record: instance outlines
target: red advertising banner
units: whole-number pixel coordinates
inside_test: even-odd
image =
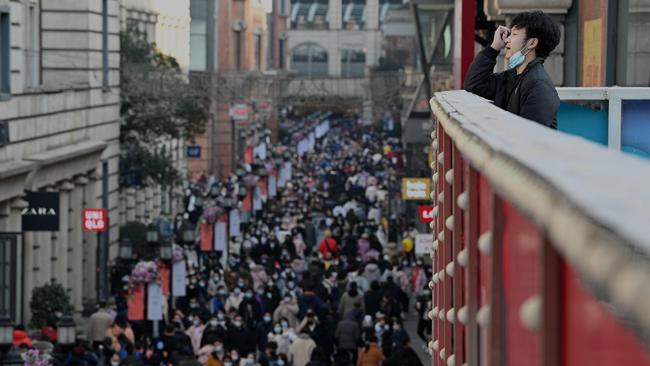
[[[164,263],[158,263],[158,268],[161,281],[162,290],[163,296],[167,296],[169,294],[170,290],[170,266]]]
[[[245,149],[244,158],[244,162],[247,164],[252,164],[253,162],[253,147],[250,147],[250,146]]]
[[[263,197],[267,197],[268,195],[268,178],[260,178],[258,182],[258,186],[260,190],[260,195]]]
[[[137,283],[129,288],[128,299],[128,319],[136,321],[137,320],[144,320],[144,312],[145,288],[143,283]]]
[[[213,241],[213,225],[208,223],[200,223],[200,251],[212,251]]]
[[[429,205],[419,205],[418,208],[419,218],[421,223],[426,224],[432,222],[434,218],[433,215],[432,210],[433,212],[433,206]]]
[[[243,204],[243,208],[242,206],[243,211],[249,212],[252,210],[252,206],[253,192],[251,191],[249,191],[244,199]]]
[[[86,231],[103,232],[107,230],[108,223],[107,220],[107,209],[102,209],[93,208],[89,209],[84,209],[82,217],[83,225],[83,230]]]

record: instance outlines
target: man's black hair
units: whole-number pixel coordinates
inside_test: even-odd
[[[527,39],[538,38],[538,44],[535,49],[537,57],[547,58],[552,51],[556,48],[560,41],[561,33],[560,29],[556,22],[548,15],[540,11],[518,13],[511,22],[510,27],[513,28],[525,29]]]

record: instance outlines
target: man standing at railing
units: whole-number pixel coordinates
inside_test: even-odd
[[[550,77],[543,67],[544,60],[559,43],[561,34],[558,25],[547,15],[540,11],[519,13],[511,22],[511,29],[500,25],[495,32],[492,45],[479,53],[470,67],[464,87],[468,91],[495,102],[494,104],[506,110],[554,129],[557,129],[557,113],[560,103],[557,92]],[[497,57],[504,47],[509,68],[506,72],[493,73]]]

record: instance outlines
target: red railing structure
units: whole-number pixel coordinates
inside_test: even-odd
[[[437,122],[431,141],[438,158],[432,163],[434,190],[431,194],[436,218],[431,225],[435,239],[431,254],[434,268],[431,283],[434,308],[429,314],[432,321],[432,366],[451,366],[525,366],[650,365],[650,214],[650,163],[544,127],[502,110],[483,99],[464,91],[437,92],[431,100],[431,108]]]

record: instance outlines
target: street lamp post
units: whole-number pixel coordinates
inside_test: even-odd
[[[73,319],[70,315],[64,315],[57,324],[57,342],[62,345],[67,346],[74,345],[76,340],[76,325]]]
[[[196,238],[196,234],[195,229],[189,222],[185,221],[181,224],[181,230],[182,242],[187,245],[195,242]]]
[[[160,244],[160,259],[161,259],[165,261],[170,261],[172,258],[172,243],[170,239],[171,238],[165,238]]]
[[[12,319],[5,312],[0,318],[0,351],[4,356],[11,347],[13,343],[13,335],[14,325]]]
[[[133,245],[130,239],[128,238],[124,238],[120,241],[119,248],[119,258],[126,260],[132,259],[133,253]]]

